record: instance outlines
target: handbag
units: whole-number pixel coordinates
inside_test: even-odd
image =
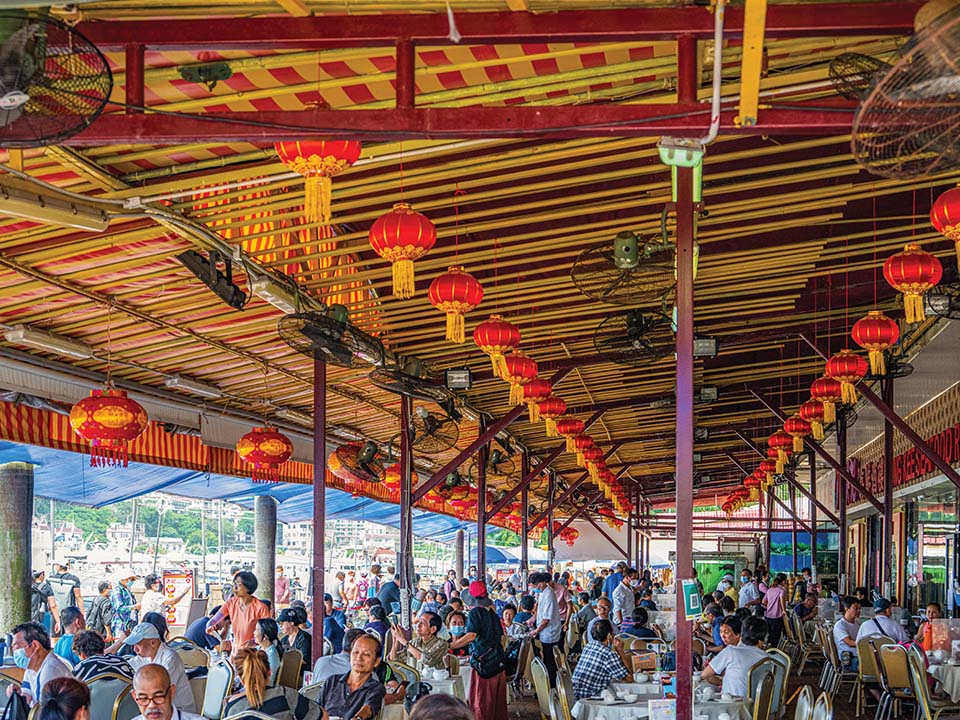
[[[9,698],[3,712],[0,716],[0,720],[27,720],[29,712],[25,699],[17,692],[13,692]]]
[[[486,609],[470,611],[472,613],[476,612],[484,626],[481,637],[491,639],[492,643],[488,648],[478,655],[471,655],[470,662],[471,667],[484,679],[492,678],[504,671],[505,666],[500,639],[501,635],[499,621],[495,621],[496,616]]]

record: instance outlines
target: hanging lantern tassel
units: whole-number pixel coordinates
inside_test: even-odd
[[[566,437],[566,447],[565,449],[567,453],[575,452],[576,448],[575,449],[574,437]]]
[[[579,466],[584,466],[585,461],[582,449],[575,448],[576,452],[576,461]]]
[[[776,464],[776,470],[777,474],[784,474],[785,468],[788,458],[786,451],[782,449],[778,449]],[[772,481],[772,477],[770,480]]]
[[[596,463],[591,462],[587,464],[589,474],[591,481],[595,483],[599,481],[599,474],[598,469]],[[609,488],[604,488],[604,492],[609,498]]]
[[[793,438],[793,453],[801,453],[804,449],[804,438],[795,436]]]
[[[546,436],[552,438],[558,437],[555,419],[550,417],[545,417],[544,419]]]
[[[464,316],[456,312],[446,312],[446,329],[445,338],[450,342],[462,345],[465,341],[465,323]]]
[[[858,401],[858,397],[854,384],[850,382],[841,382],[841,388],[842,396],[841,401],[846,404],[855,405]]]
[[[824,424],[833,424],[836,420],[836,405],[834,401],[822,400],[824,415]]]
[[[540,415],[538,402],[535,400],[528,403],[528,419],[531,424],[538,423],[540,420]]]
[[[509,403],[511,407],[523,403],[524,398],[523,391],[523,385],[511,381],[510,386]]]
[[[821,441],[825,439],[823,424],[818,421],[814,420],[810,422],[812,433],[813,438],[817,441]]]
[[[305,177],[304,182],[305,195],[304,216],[307,223],[320,223],[324,227],[329,226],[331,217],[332,180],[330,176],[312,174]]]
[[[882,376],[886,374],[884,354],[883,350],[872,349],[868,351],[868,357],[872,375]]]
[[[925,319],[925,313],[923,305],[923,295],[915,293],[904,293],[904,300],[905,318],[907,323],[919,323]]]
[[[91,454],[91,466],[98,467],[128,467],[128,449],[126,441],[122,440],[116,441],[95,441],[92,442],[90,450]]]

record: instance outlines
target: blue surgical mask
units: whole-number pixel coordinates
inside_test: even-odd
[[[541,592],[542,591],[538,588],[534,588],[531,590],[531,594],[535,596],[540,594]]]
[[[450,634],[454,636],[460,636],[464,634],[465,630],[465,626],[451,626],[449,629]]]
[[[18,648],[13,650],[13,657],[15,665],[19,668],[23,669],[27,669],[29,665],[29,659],[24,648]]]

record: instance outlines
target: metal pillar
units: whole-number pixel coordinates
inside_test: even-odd
[[[454,559],[454,568],[456,575],[458,581],[464,577],[464,554],[465,536],[464,531],[461,529],[456,531]]]
[[[326,364],[315,360],[314,365],[313,412],[313,521],[312,554],[312,589],[314,601],[312,605],[312,626],[317,629],[323,629],[323,601],[325,570],[325,501],[326,479]],[[323,631],[313,633],[311,666],[323,653]]]
[[[412,502],[412,453],[410,433],[410,424],[412,412],[412,399],[408,396],[401,396],[400,439],[400,455],[401,477],[400,500],[400,551],[397,559],[400,577],[400,588],[412,591],[414,585],[415,575],[413,568]]]
[[[0,593],[0,627],[5,632],[31,618],[32,549],[31,523],[34,499],[34,477],[33,464],[14,462],[0,465],[0,486],[3,490],[0,494],[0,567],[5,585],[5,592]],[[7,647],[8,654],[13,652]]]
[[[125,109],[125,114],[142,114],[145,103],[145,46],[136,41],[125,46],[125,101],[127,105]]]
[[[847,521],[847,482],[844,476],[840,474],[839,479],[838,529],[839,535],[838,547],[840,567],[840,575],[843,581],[845,593],[850,591],[848,585],[850,581],[847,575],[848,532]],[[838,447],[838,462],[842,467],[847,468],[847,435],[846,414],[838,408],[836,428],[836,439]]]
[[[529,573],[529,518],[528,514],[529,500],[529,492],[528,488],[524,488],[521,493],[521,529],[520,534],[521,548],[520,571],[522,581],[523,589],[526,590],[528,586],[527,580]]]
[[[791,534],[792,566],[792,571],[795,576],[798,572],[798,561],[797,544],[798,536],[796,523],[798,519],[796,497],[796,490],[794,486],[790,484],[789,489],[790,512],[794,522],[794,528]]]
[[[693,258],[695,227],[694,214],[694,183],[693,168],[678,167],[676,184],[676,260],[677,278],[676,293],[677,315],[676,350],[677,363],[676,382],[676,506],[678,528],[692,527],[693,523],[694,376],[693,341],[694,290],[693,285]],[[686,620],[683,603],[677,602],[675,654],[677,686],[677,720],[693,720],[692,659],[692,623]],[[693,37],[683,36],[678,39],[678,100],[682,102],[695,100],[698,86],[697,59],[697,42]],[[676,589],[681,590],[680,580],[692,578],[692,533],[678,533],[676,556]]]
[[[479,448],[477,462],[477,564],[478,578],[482,580],[486,577],[486,523],[485,519],[487,492],[487,464],[489,456],[489,445],[485,444]],[[478,430],[482,436],[486,428],[485,422],[481,419]]]
[[[549,507],[546,520],[547,524],[547,571],[553,573],[554,555],[554,531],[553,527],[554,521],[553,507]],[[550,472],[548,476],[548,498],[554,498],[556,491],[556,478],[554,473]]]
[[[258,580],[257,596],[262,599],[270,600],[272,605],[275,601],[276,547],[277,521],[277,502],[272,496],[256,496],[254,509],[256,565],[256,572]]]
[[[893,505],[894,453],[894,427],[890,419],[885,417],[884,422],[883,442],[884,450],[884,496],[883,501],[884,511],[881,519],[882,525],[880,575],[880,581],[879,586],[884,597],[889,598],[892,592],[893,542],[893,522],[894,516]],[[894,405],[894,381],[891,377],[881,382],[882,401],[892,409]]]

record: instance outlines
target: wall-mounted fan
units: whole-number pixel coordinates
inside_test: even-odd
[[[420,407],[413,415],[412,442],[413,447],[421,453],[428,455],[444,452],[455,446],[460,437],[459,427],[455,421],[447,417],[441,417],[431,413]]]
[[[868,55],[857,53],[843,53],[832,60],[829,66],[829,76],[839,94],[848,99],[860,101],[872,90],[875,85],[892,66],[888,63]]]
[[[467,478],[463,476],[460,472],[454,471],[447,475],[447,477],[433,488],[430,492],[434,494],[445,501],[464,499],[469,496],[471,486]]]
[[[571,271],[571,279],[583,294],[593,299],[612,304],[631,304],[662,297],[675,285],[675,245],[659,238],[644,239],[629,231],[623,231],[616,236],[612,245],[592,248],[583,251],[574,262]]]
[[[875,380],[901,378],[909,376],[914,372],[914,366],[901,354],[901,349],[898,345],[897,347],[883,351],[885,371],[883,374],[874,374],[869,372],[865,375],[865,379],[870,381]]]
[[[486,477],[488,482],[493,482],[498,483],[506,481],[514,477],[517,470],[517,464],[508,454],[499,448],[495,448],[488,455],[486,466]],[[472,480],[476,479],[478,475],[477,461],[473,461],[468,471],[468,477]]]
[[[644,312],[639,310],[630,310],[612,315],[601,322],[594,332],[594,344],[598,353],[609,361],[619,364],[631,366],[642,366],[656,362],[674,351],[675,343],[672,324],[670,318],[659,313]]]
[[[943,283],[924,294],[924,307],[927,314],[950,319],[960,319],[960,282]]]
[[[449,399],[449,394],[445,388],[431,381],[428,370],[424,364],[419,358],[412,357],[399,358],[396,364],[386,367],[378,367],[371,371],[368,376],[371,382],[381,389],[422,400],[441,403]]]
[[[328,468],[332,474],[347,482],[364,483],[378,483],[383,479],[384,467],[378,460],[379,452],[377,445],[372,442],[352,442],[337,448],[328,457]]]
[[[111,94],[113,83],[109,65],[101,52],[79,32],[52,17],[24,12],[9,11],[0,13],[0,147],[38,147],[54,144],[75,134],[89,125],[101,114]]]
[[[347,309],[341,305],[331,305],[326,313],[310,312],[289,314],[278,321],[278,333],[289,346],[306,356],[318,361],[345,368],[358,368],[383,363],[384,349],[380,340],[358,329],[350,323]]]

